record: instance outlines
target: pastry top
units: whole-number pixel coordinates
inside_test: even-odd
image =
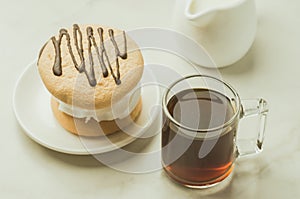
[[[97,25],[75,25],[69,29],[61,29],[58,35],[50,39],[41,49],[37,65],[42,80],[46,87],[53,96],[64,103],[86,109],[99,109],[108,107],[120,100],[136,86],[142,77],[144,63],[142,55],[136,43],[123,31],[113,28]]]

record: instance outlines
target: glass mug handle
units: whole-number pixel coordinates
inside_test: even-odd
[[[251,139],[239,139],[237,140],[238,150],[238,157],[239,157],[256,154],[262,151],[262,147],[265,135],[265,129],[268,110],[267,103],[264,99],[244,99],[246,100],[242,100],[242,107],[241,118],[245,118],[253,116],[255,116],[259,117],[258,132],[258,133],[255,140]]]

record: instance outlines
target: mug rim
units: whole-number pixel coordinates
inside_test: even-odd
[[[229,84],[215,77],[207,75],[196,74],[194,75],[189,75],[181,78],[172,83],[166,90],[163,95],[162,102],[162,106],[164,114],[168,117],[169,120],[177,126],[186,130],[198,133],[205,133],[213,131],[217,131],[221,129],[223,129],[227,127],[234,122],[240,113],[241,111],[241,100],[238,94],[234,88]],[[175,120],[173,116],[172,116],[167,108],[167,96],[173,87],[183,80],[194,78],[194,77],[209,78],[221,83],[227,87],[234,95],[237,102],[236,106],[236,110],[234,114],[228,121],[223,124],[216,127],[204,129],[197,129],[189,127],[179,123],[177,120]],[[208,90],[212,90],[214,89],[210,89]]]

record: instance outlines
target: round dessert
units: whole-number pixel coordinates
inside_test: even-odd
[[[96,25],[79,25],[75,24],[71,29],[61,29],[58,35],[51,38],[41,49],[37,65],[42,80],[46,87],[52,95],[51,105],[54,115],[58,121],[64,128],[72,133],[85,136],[92,136],[107,135],[121,130],[136,121],[141,111],[141,91],[139,87],[139,82],[142,76],[144,64],[142,55],[137,45],[124,31],[113,28]]]

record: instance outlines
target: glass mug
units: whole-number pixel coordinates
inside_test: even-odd
[[[193,75],[181,79],[172,84],[167,90],[163,96],[162,105],[163,113],[162,136],[162,165],[169,177],[178,183],[187,187],[194,188],[207,188],[217,184],[228,177],[232,172],[234,167],[234,163],[237,157],[259,153],[262,149],[267,114],[268,110],[266,101],[262,99],[241,100],[237,92],[228,84],[214,77],[202,75]],[[255,139],[237,140],[237,130],[240,119],[250,116],[256,116],[260,117],[259,124],[259,129]]]

